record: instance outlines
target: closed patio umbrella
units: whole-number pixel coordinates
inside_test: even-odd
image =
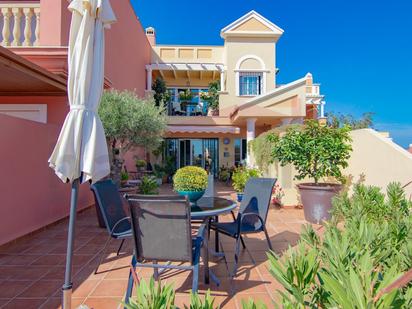
[[[79,183],[89,181],[95,182],[108,175],[110,171],[109,161],[106,141],[103,127],[97,112],[103,90],[104,74],[104,31],[115,19],[109,0],[72,0],[69,5],[69,9],[72,13],[69,42],[68,63],[68,97],[70,105],[70,111],[67,115],[54,150],[49,160],[50,165],[61,180],[72,183],[67,248],[65,279],[63,287],[63,308],[71,308],[72,278],[71,274],[75,223]]]

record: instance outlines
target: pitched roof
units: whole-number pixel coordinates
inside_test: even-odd
[[[255,11],[253,10],[246,14],[222,29],[221,30],[221,37],[224,38],[231,35],[240,36],[250,36],[251,34],[259,36],[279,37],[283,34],[284,30],[279,27]]]

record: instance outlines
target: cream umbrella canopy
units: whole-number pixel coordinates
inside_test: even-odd
[[[79,183],[89,181],[95,182],[108,175],[110,171],[109,160],[106,141],[103,127],[97,112],[103,91],[104,73],[104,29],[116,20],[112,9],[109,0],[72,0],[68,7],[72,14],[69,43],[68,62],[68,94],[70,109],[64,123],[54,150],[49,160],[50,165],[61,180],[72,183],[72,187],[68,236],[65,279],[63,287],[63,308],[70,308],[72,284],[71,275],[74,238],[74,231]]]

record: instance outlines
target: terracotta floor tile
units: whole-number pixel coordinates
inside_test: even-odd
[[[127,281],[125,280],[103,280],[97,285],[96,289],[92,292],[90,296],[93,297],[118,297],[120,298],[125,294],[127,285]]]
[[[5,281],[0,284],[0,298],[12,298],[20,294],[26,289],[34,282],[30,281]]]
[[[274,307],[274,303],[271,297],[266,293],[255,293],[253,294],[246,294],[248,295],[242,294],[236,295],[236,298],[239,306],[242,308],[242,301],[248,302],[251,299],[255,301],[256,302],[261,302],[267,306],[268,308],[272,308]]]
[[[91,309],[112,309],[119,308],[117,307],[121,304],[122,298],[120,297],[88,297],[84,303],[86,305]]]
[[[10,309],[36,309],[40,307],[47,299],[45,298],[38,298],[24,299],[16,298],[7,304],[5,308]]]
[[[87,281],[79,282],[74,282],[73,285],[73,292],[72,296],[82,298],[80,297],[86,298],[94,289],[100,282],[99,280],[85,280]]]
[[[44,266],[54,266],[63,265],[65,262],[65,255],[61,254],[57,255],[45,255],[40,257],[32,262],[31,265]]]
[[[49,297],[55,294],[57,290],[60,290],[62,286],[63,282],[60,280],[40,280],[34,283],[22,293],[17,296],[21,298],[32,297]]]
[[[5,296],[21,293],[11,304],[12,308],[44,308],[56,309],[60,307],[61,287],[63,280],[68,220],[59,223],[9,245],[0,247],[0,292],[7,291]],[[112,241],[108,247],[104,261],[99,270],[99,274],[95,275],[94,271],[100,257],[99,253],[107,239],[107,231],[97,226],[95,208],[80,212],[77,220],[73,275],[74,286],[72,307],[76,308],[83,302],[91,308],[117,308],[125,292],[129,270],[128,268],[120,268],[130,264],[132,249],[132,241],[126,241],[122,254],[117,257],[115,253],[119,245],[118,241]],[[211,268],[221,281],[219,288],[213,282],[209,285],[203,284],[203,264],[200,271],[199,292],[202,296],[209,288],[217,303],[222,303],[223,308],[241,308],[240,301],[247,298],[261,299],[272,308],[271,299],[276,299],[274,293],[278,284],[265,267],[269,264],[266,259],[267,244],[263,233],[245,236],[246,244],[256,262],[254,266],[246,251],[241,251],[238,275],[232,282],[223,260],[211,257],[210,262]],[[302,225],[305,224],[302,209],[271,209],[268,216],[267,226],[271,242],[277,253],[281,254],[290,245],[295,245],[298,240]],[[162,275],[162,283],[173,282],[177,289],[176,304],[188,304],[192,282],[191,272],[173,271]],[[233,269],[235,239],[220,235],[220,239],[227,257],[229,270]],[[218,184],[217,189],[220,196],[228,196],[232,191],[232,187]],[[150,278],[154,272],[151,268],[139,269],[139,278]],[[1,286],[8,284],[11,278],[16,285],[10,289],[5,289]],[[221,222],[232,221],[231,215],[219,217]],[[171,185],[160,188],[162,192],[172,193]],[[209,247],[214,248],[214,232],[211,232]],[[5,299],[0,298],[0,307],[11,298]],[[33,287],[25,284],[34,282],[38,280]],[[32,297],[29,302],[22,297]],[[27,263],[33,263],[27,268]]]

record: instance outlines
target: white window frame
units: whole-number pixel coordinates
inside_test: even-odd
[[[255,55],[245,55],[239,59],[237,63],[234,72],[235,70],[235,78],[236,96],[243,97],[255,97],[255,95],[240,95],[240,72],[251,72],[262,73],[262,87],[260,96],[266,93],[267,85],[267,74],[271,70],[267,70],[265,64],[261,58]],[[253,59],[257,60],[260,64],[260,68],[253,69],[247,70],[246,69],[242,70],[240,68],[242,63],[248,59]]]

